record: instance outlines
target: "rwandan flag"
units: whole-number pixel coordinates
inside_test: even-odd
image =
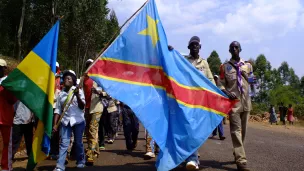
[[[166,36],[157,11],[156,5],[154,0],[150,0],[143,8],[124,31],[111,45],[105,52],[92,66],[88,72],[90,77],[101,86],[113,97],[129,105],[162,150],[158,157],[157,168],[162,171],[173,169],[186,159],[201,146],[218,124],[222,121],[223,117],[231,110],[233,103],[213,84],[176,51],[169,51]]]
[[[37,128],[34,137],[31,156],[29,158],[27,166],[27,171],[33,170],[38,162],[44,160],[49,153],[50,149],[50,141],[52,130],[53,109],[56,66],[57,52],[59,28],[59,20],[39,43],[26,57],[8,76],[2,83],[3,87],[10,91],[23,103],[32,111],[39,120]]]

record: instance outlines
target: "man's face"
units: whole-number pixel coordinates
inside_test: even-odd
[[[4,69],[6,69],[2,66],[0,66],[0,78],[4,77]]]
[[[200,44],[197,42],[193,42],[189,45],[190,53],[193,54],[198,54],[200,50]]]
[[[230,46],[230,52],[232,55],[233,56],[239,56],[240,51],[240,47],[239,43],[235,42],[233,42]]]

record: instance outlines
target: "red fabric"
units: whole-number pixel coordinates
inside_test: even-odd
[[[12,170],[12,148],[11,135],[11,131],[12,127],[10,126],[4,125],[0,125],[0,129],[3,141],[3,148],[2,155],[1,166],[2,170]]]
[[[61,90],[60,79],[60,77],[56,77],[55,80],[55,87],[54,92],[56,92],[56,89]]]
[[[59,67],[56,67],[56,74],[58,74],[59,76],[60,72],[61,72]]]
[[[222,81],[225,77],[224,65],[222,64],[220,67],[220,79],[222,79]]]
[[[85,77],[84,75],[83,88],[85,97],[85,101],[86,103],[85,108],[90,108],[91,100],[92,93],[91,89],[93,88],[93,81],[90,77],[86,75]]]
[[[287,120],[291,122],[294,120],[293,113],[293,108],[289,108],[288,110],[288,114],[287,117],[288,115]]]
[[[6,90],[1,86],[0,87],[0,125],[3,125],[12,126],[13,122],[14,114],[14,108],[13,106],[17,100],[10,92]]]

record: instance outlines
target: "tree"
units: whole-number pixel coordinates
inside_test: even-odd
[[[279,102],[283,102],[285,104],[301,104],[303,101],[303,99],[300,94],[299,91],[290,86],[286,86],[282,85],[284,86],[280,86],[272,90],[270,90],[270,102],[275,105],[281,103]]]
[[[300,91],[302,96],[304,96],[304,76],[302,76],[300,80]]]
[[[295,73],[293,68],[290,68],[289,70],[290,74],[289,72],[290,77],[289,75],[289,79],[288,81],[289,85],[295,89],[299,89],[300,87],[300,80],[299,78]]]
[[[278,71],[279,71],[284,85],[286,85],[288,82],[290,75],[289,66],[287,62],[285,60],[278,69]]]
[[[280,73],[275,67],[271,72],[271,77],[269,83],[269,89],[274,89],[279,86],[282,86],[283,84],[282,77],[281,79]]]
[[[17,57],[18,57],[20,61],[21,59],[21,46],[22,46],[21,42],[21,38],[23,26],[25,15],[26,0],[23,0],[22,9],[21,17],[20,19],[20,23],[19,25],[17,37],[18,41],[18,53]]]
[[[112,10],[110,13],[108,23],[107,21],[108,27],[106,28],[108,28],[107,32],[108,36],[112,37],[119,29],[119,25],[117,17],[115,11]],[[112,33],[113,35],[111,35]]]
[[[220,69],[220,65],[222,64],[218,54],[215,50],[213,51],[212,51],[210,55],[207,59],[207,61],[209,65],[210,69],[213,74],[219,75]]]
[[[110,10],[107,8],[108,0],[90,0],[66,1],[52,0],[48,1],[44,0],[26,0],[25,8],[25,15],[22,15],[22,1],[18,0],[4,0],[0,2],[0,9],[1,13],[0,18],[0,54],[17,57],[27,55],[49,30],[55,22],[59,16],[64,16],[61,21],[60,30],[58,50],[58,60],[62,69],[73,69],[78,76],[84,69],[84,63],[89,58],[95,58],[100,51],[110,39],[119,26],[118,23],[117,18],[114,11],[109,15]],[[16,39],[21,37],[21,33],[18,37],[18,28],[22,29],[22,39]],[[20,23],[22,16],[24,16],[23,27],[19,27]],[[20,52],[18,49],[19,41],[21,45]]]
[[[255,61],[255,67],[254,72],[257,78],[257,80],[259,87],[258,95],[255,99],[259,102],[267,102],[269,98],[269,92],[268,92],[270,84],[271,74],[271,65],[269,61],[267,61],[266,57],[262,54],[260,55],[259,55]]]

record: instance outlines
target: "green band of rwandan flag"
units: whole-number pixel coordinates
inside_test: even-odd
[[[12,92],[14,92],[15,97],[16,97],[32,110],[33,114],[34,112],[39,119],[39,120],[43,122],[46,135],[51,138],[52,129],[53,107],[49,102],[47,94],[46,94],[33,82],[22,72],[17,68],[16,67],[5,81],[5,88]]]

